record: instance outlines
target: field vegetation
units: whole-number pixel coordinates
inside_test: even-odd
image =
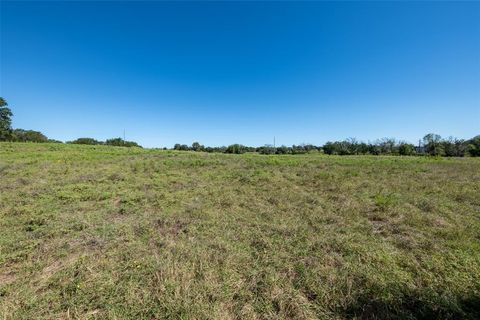
[[[459,158],[378,156],[341,156],[316,154],[290,155],[228,154],[66,144],[2,143],[0,150],[0,317],[7,319],[343,319],[411,319],[416,318],[475,319],[480,317],[480,158]]]
[[[293,145],[289,147],[285,146],[266,145],[257,147],[234,144],[228,146],[206,147],[198,142],[193,142],[191,146],[177,143],[173,146],[173,150],[215,153],[240,154],[251,152],[255,152],[268,155],[275,154],[283,155],[288,154],[304,154],[316,151],[331,155],[400,155],[404,156],[423,155],[453,157],[460,157],[469,156],[476,157],[480,156],[480,134],[468,140],[453,137],[443,138],[439,134],[429,133],[420,140],[418,146],[393,138],[384,138],[371,142],[365,142],[352,138],[341,141],[328,142],[321,146],[310,144]],[[60,141],[47,138],[43,133],[33,130],[13,129],[11,125],[13,114],[5,99],[0,96],[0,141],[19,142],[52,143],[64,143]],[[65,142],[69,144],[122,146],[127,147],[141,147],[138,143],[120,138],[114,138],[103,141],[87,137],[84,137]]]

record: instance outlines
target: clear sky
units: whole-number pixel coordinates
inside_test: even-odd
[[[480,2],[287,2],[269,3],[239,2],[175,3],[149,2],[0,2],[0,95],[8,101],[14,112],[13,127],[40,130],[52,139],[69,140],[80,137],[108,138],[122,136],[125,128],[127,140],[134,140],[147,147],[170,146],[177,142],[191,144],[194,140],[211,146],[238,143],[256,146],[271,143],[275,135],[277,144],[322,143],[327,141],[354,137],[366,141],[384,137],[394,137],[414,142],[429,132],[468,138],[480,133]]]

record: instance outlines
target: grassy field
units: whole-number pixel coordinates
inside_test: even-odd
[[[439,159],[416,157],[298,155],[294,156],[233,155],[52,144],[0,143],[0,318],[9,319],[229,319],[464,318],[480,318],[480,158]]]

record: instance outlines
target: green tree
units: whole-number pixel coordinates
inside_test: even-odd
[[[398,153],[401,155],[412,155],[415,153],[415,149],[413,145],[408,143],[400,143],[400,144],[398,147]]]
[[[14,129],[11,136],[13,141],[22,142],[32,142],[41,143],[48,142],[48,138],[43,134],[40,132],[32,130],[16,129]]]
[[[117,146],[134,147],[142,147],[135,142],[131,141],[126,141],[121,138],[111,138],[113,139],[108,139],[105,141],[105,145]]]
[[[267,145],[257,148],[257,151],[261,154],[275,154],[276,152],[276,148],[271,145]]]
[[[449,137],[449,138],[442,141],[442,144],[445,156],[450,157],[463,157],[465,154],[467,150],[467,145],[464,140],[458,139],[453,137]]]
[[[195,143],[192,143],[191,149],[194,151],[204,151],[205,147],[198,142],[193,142]]]
[[[478,135],[468,141],[468,150],[471,156],[478,157],[480,156],[480,135]]]
[[[291,151],[287,146],[283,145],[279,147],[278,147],[273,151],[277,154],[287,154],[291,153]]]
[[[69,142],[67,143],[74,144],[78,144],[93,145],[97,145],[102,144],[102,142],[97,140],[93,138],[83,137],[85,138],[79,138],[75,140]]]
[[[183,144],[180,144],[178,143],[174,145],[174,150],[187,151],[189,150],[189,147],[187,145]]]
[[[4,98],[0,97],[0,141],[4,141],[10,139],[11,137],[11,118],[13,115],[10,108],[8,108],[8,104]]]
[[[242,154],[246,152],[247,150],[248,149],[244,146],[240,144],[235,144],[228,146],[226,150],[225,149],[225,153],[240,154]]]
[[[393,154],[397,153],[397,152],[396,148],[397,144],[396,140],[393,138],[382,138],[376,143],[379,148],[380,152],[380,154]]]
[[[423,141],[425,148],[426,152],[430,155],[435,156],[443,156],[444,154],[444,149],[442,143],[442,139],[440,135],[431,133],[424,136]]]

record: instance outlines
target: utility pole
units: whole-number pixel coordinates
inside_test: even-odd
[[[126,140],[125,137],[125,128],[123,131],[123,140],[125,141]]]
[[[275,135],[273,138],[273,146],[275,149],[276,146]]]

